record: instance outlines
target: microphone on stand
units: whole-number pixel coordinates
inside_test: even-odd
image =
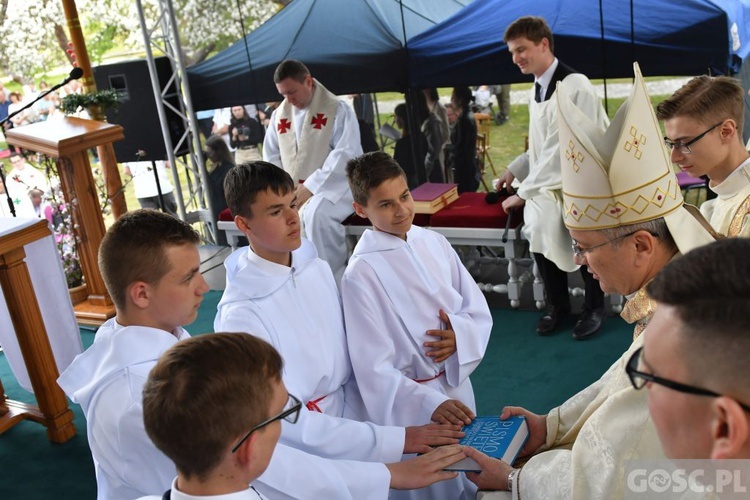
[[[0,126],[1,126],[23,111],[29,108],[37,102],[42,99],[50,93],[60,88],[70,82],[70,81],[80,79],[83,75],[83,70],[78,67],[74,67],[66,78],[60,83],[48,89],[44,92],[39,94],[34,100],[8,116],[0,122]]]
[[[83,75],[83,70],[78,67],[74,67],[66,78],[60,83],[48,89],[44,92],[39,94],[33,101],[9,115],[0,122],[0,129],[15,116],[30,107],[50,93],[69,83],[72,80],[80,79]],[[16,217],[16,211],[11,197],[7,187],[5,172],[0,168],[0,182],[2,183],[6,196],[9,209],[13,217]]]
[[[83,75],[83,70],[79,67],[74,67],[70,72],[68,76],[65,80],[51,90],[55,90],[60,87],[65,85],[71,81],[80,79]]]

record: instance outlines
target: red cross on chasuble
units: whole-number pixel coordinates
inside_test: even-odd
[[[291,125],[290,121],[285,118],[283,118],[279,120],[277,127],[277,128],[280,134],[283,134],[287,132],[287,130],[291,128]]]
[[[311,121],[312,126],[316,129],[320,129],[327,124],[327,117],[322,113],[318,113],[313,117]]]

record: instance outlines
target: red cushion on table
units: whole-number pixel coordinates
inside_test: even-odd
[[[226,208],[219,213],[218,218],[219,221],[233,221],[233,218],[229,209],[227,208]]]
[[[458,199],[446,207],[433,214],[430,219],[430,227],[459,227],[482,228],[505,228],[508,217],[502,208],[502,202],[506,197],[500,197],[500,201],[495,204],[488,204],[485,200],[486,193],[470,192],[461,194]],[[516,228],[523,220],[523,210],[516,210],[511,220],[510,228]]]
[[[350,216],[342,222],[343,225],[360,226],[370,226],[372,225],[369,219],[360,217],[355,213]],[[430,215],[426,214],[415,214],[413,224],[422,227],[429,226],[430,220]]]

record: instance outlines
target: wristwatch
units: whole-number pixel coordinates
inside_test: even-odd
[[[513,492],[514,486],[513,488],[514,481],[519,471],[519,469],[512,469],[508,476],[508,491]]]

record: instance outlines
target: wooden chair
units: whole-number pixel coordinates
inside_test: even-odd
[[[484,178],[484,175],[486,167],[486,159],[490,158],[487,152],[487,136],[482,133],[477,133],[477,157],[479,161],[478,166],[480,174],[480,179],[486,193],[491,191]],[[494,167],[493,170],[494,173]]]
[[[492,122],[492,115],[481,113],[475,113],[474,115],[477,128],[478,138],[480,134],[485,136],[485,146],[483,149],[482,163],[489,164],[494,176],[498,176],[488,152],[490,140],[489,141]]]

